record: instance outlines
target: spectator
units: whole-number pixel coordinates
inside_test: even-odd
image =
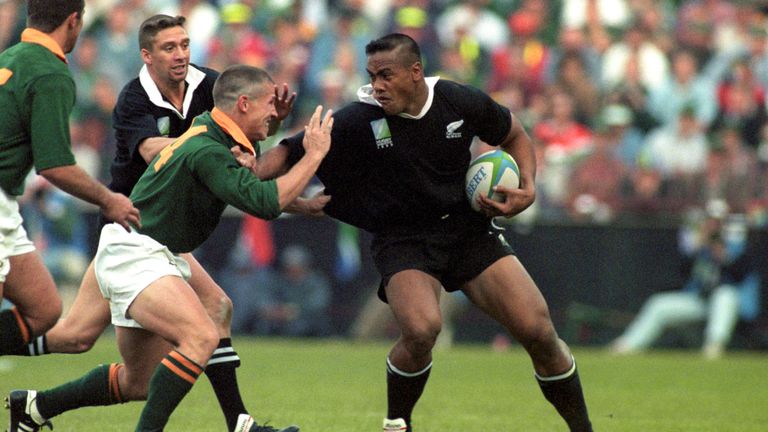
[[[309,250],[302,246],[290,245],[280,255],[278,272],[270,274],[264,274],[260,285],[254,287],[255,291],[253,321],[253,326],[258,334],[297,336],[327,336],[332,333],[328,311],[332,294],[329,282],[325,276],[312,267],[312,260]]]
[[[481,51],[486,55],[508,42],[509,32],[507,25],[502,17],[488,8],[489,0],[471,0],[464,2],[459,2],[445,9],[437,18],[436,27],[440,43],[444,47],[455,46],[461,43],[464,37],[475,42]]]
[[[643,145],[644,135],[633,125],[634,117],[633,113],[627,106],[620,104],[609,104],[601,111],[599,120],[606,129],[606,138],[609,142],[613,143],[612,147],[615,154],[628,168],[632,168],[637,165],[640,153]]]
[[[725,127],[738,130],[746,144],[753,148],[757,148],[760,140],[761,129],[766,122],[765,95],[765,89],[753,74],[747,62],[742,59],[738,59],[733,64],[729,73],[718,85],[717,91],[718,97],[718,112],[711,129],[715,130]]]
[[[747,247],[747,230],[743,218],[735,215],[728,217],[728,205],[723,201],[716,200],[708,202],[705,220],[684,226],[680,230],[680,250],[688,265],[688,277],[680,291],[662,292],[652,295],[623,334],[612,343],[611,349],[618,354],[634,353],[651,347],[667,328],[706,320],[703,353],[709,359],[719,358],[727,347],[738,319],[752,320],[758,315],[760,304],[759,300],[760,276],[751,263],[752,258]]]
[[[217,70],[222,70],[232,64],[244,64],[256,67],[265,68],[271,60],[272,52],[269,41],[263,36],[251,28],[250,24],[252,13],[251,7],[238,1],[221,6],[221,20],[223,25],[216,34],[212,36],[207,48],[208,58],[208,67]]]
[[[599,126],[594,135],[590,153],[576,164],[570,176],[568,201],[570,214],[578,220],[594,221],[600,223],[605,223],[611,221],[615,215],[623,210],[623,196],[628,183],[629,173],[627,168],[617,155],[616,142],[611,140],[608,128],[604,126]]]
[[[707,167],[700,185],[700,196],[701,202],[707,202],[707,200],[727,197],[732,210],[741,213],[746,212],[755,190],[758,173],[756,156],[753,150],[746,145],[742,139],[738,128],[726,127],[717,131],[713,139],[713,146],[709,153]]]
[[[599,104],[601,99],[600,89],[588,74],[588,71],[582,57],[576,54],[567,54],[560,59],[556,78],[555,85],[570,95],[574,102],[574,111],[576,119],[581,123],[586,124],[590,124],[597,115],[600,108]]]
[[[694,175],[704,172],[708,150],[708,140],[698,125],[695,115],[695,107],[687,106],[682,111],[676,122],[670,125],[660,127],[652,131],[647,137],[642,150],[642,157],[669,179]]]
[[[700,73],[699,63],[691,52],[682,50],[673,54],[672,61],[672,74],[665,79],[659,86],[649,87],[648,110],[660,124],[675,124],[683,108],[691,106],[694,110],[695,118],[702,127],[707,129],[717,114],[716,83],[709,75]]]
[[[540,14],[544,9],[522,7],[522,8],[509,16],[508,23],[511,34],[507,43],[493,50],[490,54],[490,62],[491,70],[487,86],[489,91],[497,91],[511,81],[522,86],[527,94],[538,93],[542,91],[546,82],[547,67],[550,62],[550,54],[551,48],[545,44],[538,34],[542,27],[546,17]]]
[[[651,90],[660,86],[669,74],[669,62],[664,52],[648,38],[645,29],[638,25],[634,25],[625,31],[622,40],[612,44],[603,55],[602,70],[602,77],[605,88],[612,88],[618,85],[623,80],[627,73],[627,69],[630,61],[634,61],[639,75],[640,81],[644,87]]]
[[[108,78],[113,89],[119,89],[128,80],[137,75],[142,65],[141,58],[134,54],[140,51],[138,39],[138,27],[134,26],[130,16],[132,12],[127,4],[118,3],[109,10],[104,26],[94,31],[94,37],[98,44],[99,72],[103,77]]]

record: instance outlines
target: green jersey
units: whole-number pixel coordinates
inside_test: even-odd
[[[222,112],[214,108],[213,112],[207,112],[195,118],[191,127],[172,144],[163,149],[152,161],[133,189],[130,198],[141,213],[142,226],[138,231],[167,246],[172,253],[190,252],[206,240],[219,222],[222,213],[227,204],[260,218],[271,219],[278,217],[281,212],[278,200],[277,185],[274,180],[262,181],[247,169],[239,165],[229,149],[236,145],[242,145],[255,154],[253,147],[236,124]]]
[[[0,186],[9,195],[21,195],[24,190],[24,180],[34,165],[37,172],[47,169],[76,164],[71,149],[69,117],[75,101],[75,85],[62,50],[47,34],[28,27],[22,34],[21,42],[0,53]]]

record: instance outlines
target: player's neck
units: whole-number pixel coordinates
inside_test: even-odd
[[[165,99],[175,107],[180,112],[182,111],[185,92],[186,82],[184,81],[176,82],[166,81],[158,84],[158,88]]]
[[[423,79],[416,83],[416,89],[412,98],[412,100],[405,111],[405,113],[410,115],[415,116],[419,115],[427,102],[429,94],[429,87]]]

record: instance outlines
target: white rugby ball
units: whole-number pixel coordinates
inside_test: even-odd
[[[493,150],[482,154],[470,162],[470,165],[465,178],[465,193],[473,209],[479,212],[480,208],[477,202],[477,197],[481,194],[501,203],[504,199],[504,194],[494,192],[493,187],[499,185],[509,188],[519,188],[519,169],[517,164],[513,157],[503,150]]]

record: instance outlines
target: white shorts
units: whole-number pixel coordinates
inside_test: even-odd
[[[19,211],[19,206],[15,197],[9,196],[0,187],[0,283],[4,283],[10,270],[10,266],[9,257],[16,256],[35,251],[35,246],[29,238],[22,224],[23,220]]]
[[[188,280],[191,275],[190,267],[184,259],[170,252],[168,248],[148,236],[140,234],[136,231],[128,232],[121,226],[112,222],[102,228],[97,252],[94,261],[94,268],[99,287],[104,297],[109,300],[113,324],[117,326],[142,328],[140,324],[128,316],[128,309],[136,297],[149,285],[162,277],[170,275]]]

